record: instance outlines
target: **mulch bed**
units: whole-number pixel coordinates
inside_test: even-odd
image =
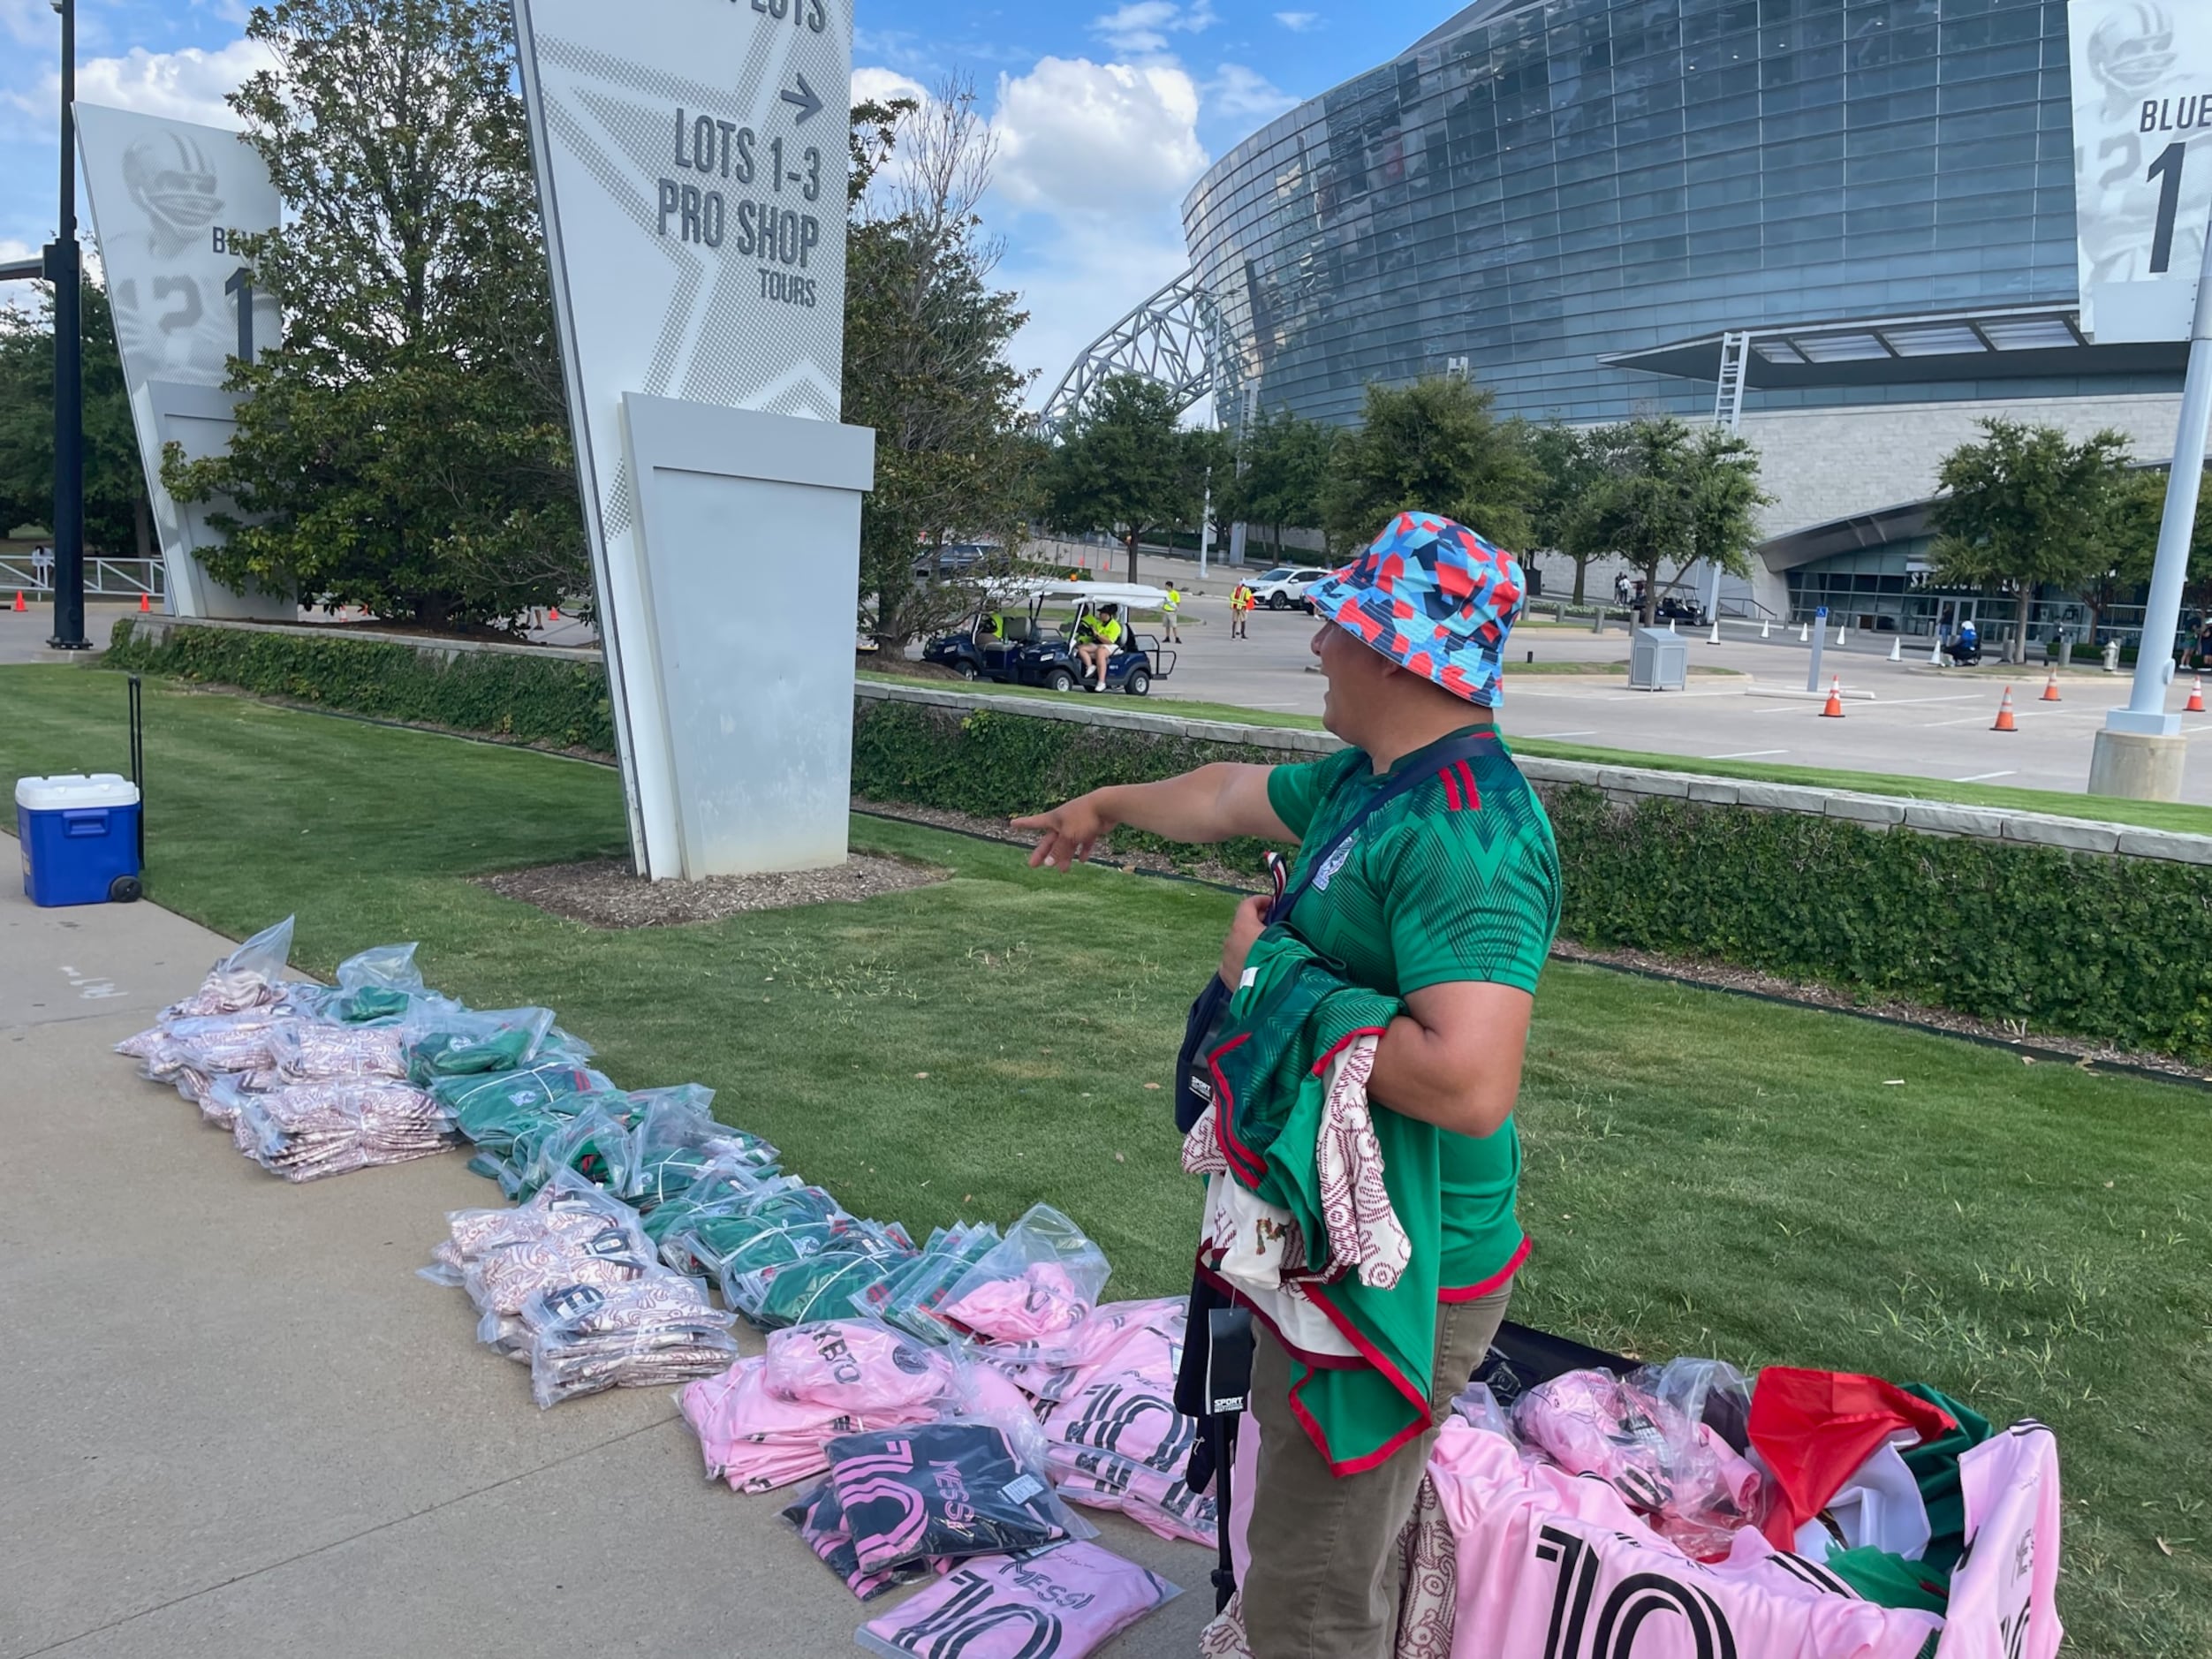
[[[942,868],[869,853],[853,853],[843,865],[828,868],[655,883],[636,876],[627,860],[598,860],[541,867],[479,878],[480,885],[557,916],[601,928],[619,929],[707,922],[745,913],[828,903],[852,903],[946,881],[951,873]]]

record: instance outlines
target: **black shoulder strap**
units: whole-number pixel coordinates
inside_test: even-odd
[[[1376,810],[1433,776],[1436,769],[1473,757],[1481,744],[1496,740],[1495,728],[1487,727],[1451,740],[1429,753],[1436,765],[1405,769],[1364,804],[1333,840],[1317,856],[1307,860],[1297,881],[1278,894],[1267,918],[1271,924],[1284,920],[1318,873],[1346,845]]]

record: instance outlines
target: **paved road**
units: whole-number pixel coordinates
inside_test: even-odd
[[[1508,733],[1673,754],[1860,769],[2071,792],[2086,789],[2093,737],[2109,708],[2125,701],[2129,678],[2078,668],[2061,678],[2059,703],[2040,701],[2047,670],[2034,664],[2011,674],[1996,665],[1966,672],[1930,668],[1924,643],[1908,661],[1889,663],[1890,639],[1824,648],[1822,681],[1837,673],[1846,691],[1871,692],[1874,701],[1848,700],[1843,720],[1821,718],[1817,704],[1767,693],[1805,688],[1809,654],[1794,630],[1778,629],[1762,642],[1755,627],[1727,625],[1722,645],[1708,646],[1704,633],[1686,634],[1690,665],[1737,669],[1745,678],[1692,678],[1684,693],[1630,693],[1624,675],[1587,678],[1511,671],[1533,653],[1536,663],[1625,663],[1630,641],[1617,625],[1601,637],[1582,627],[1529,622],[1511,636],[1502,720]],[[1246,640],[1231,640],[1225,596],[1211,592],[1193,599],[1176,669],[1155,695],[1226,702],[1276,711],[1319,714],[1323,683],[1307,669],[1314,623],[1299,612],[1254,612]],[[2193,743],[2185,775],[2184,799],[2212,805],[2212,744]],[[2002,692],[2013,686],[2018,732],[1990,731]],[[2169,707],[2178,712],[2190,692],[2186,676],[2170,687]],[[2185,734],[2212,733],[2212,716],[2185,717]]]
[[[13,1333],[0,1373],[0,1658],[422,1659],[572,1652],[811,1659],[849,1655],[864,1611],[776,1517],[779,1499],[740,1496],[703,1481],[696,1444],[663,1390],[622,1391],[536,1410],[523,1370],[477,1345],[466,1298],[415,1277],[449,1211],[496,1200],[456,1155],[293,1187],[260,1171],[168,1088],[144,1082],[110,1047],[191,987],[228,943],[150,905],[37,911],[12,890],[0,898],[0,1110],[11,1148],[10,1201],[0,1212],[0,1323]],[[1125,1658],[1188,1655],[1211,1608],[1208,1551],[1163,1542],[1103,1514],[1102,1542],[1163,1572],[1188,1592],[1109,1650]]]

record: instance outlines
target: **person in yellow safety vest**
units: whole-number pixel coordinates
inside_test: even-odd
[[[1174,582],[1171,579],[1166,585],[1165,597],[1162,605],[1164,619],[1164,643],[1181,643],[1176,625],[1182,597]]]
[[[1232,617],[1232,639],[1246,637],[1246,625],[1249,613],[1254,603],[1254,596],[1248,584],[1239,579],[1232,593],[1231,602]]]
[[[1108,666],[1121,640],[1123,631],[1116,603],[1109,602],[1086,614],[1079,627],[1077,651],[1079,661],[1087,671],[1095,669],[1095,681],[1092,690],[1105,691]]]

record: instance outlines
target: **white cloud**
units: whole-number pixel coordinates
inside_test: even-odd
[[[123,57],[95,57],[79,65],[76,91],[80,101],[237,130],[243,123],[223,100],[254,72],[276,65],[273,57],[263,45],[242,38],[213,51],[193,47],[160,54],[136,48]],[[58,97],[57,71],[33,93],[10,95],[11,101],[27,110],[52,110]]]
[[[1312,11],[1292,11],[1273,12],[1274,19],[1284,28],[1293,33],[1309,33],[1322,26],[1322,20],[1321,14]]]
[[[1186,6],[1174,0],[1130,0],[1116,11],[1095,19],[1090,28],[1118,50],[1137,54],[1161,53],[1167,48],[1169,33],[1200,34],[1220,20],[1208,0],[1194,0]]]
[[[999,140],[998,182],[1004,197],[1018,208],[1057,215],[1135,216],[1174,205],[1208,159],[1196,135],[1199,93],[1188,72],[1169,64],[1138,66],[1047,57],[1028,75],[1000,78],[995,125]]]
[[[1278,88],[1260,73],[1244,65],[1223,63],[1203,88],[1211,111],[1225,118],[1268,120],[1295,105],[1299,100]]]
[[[1104,64],[1047,57],[1026,76],[1000,78],[994,125],[1000,144],[995,197],[1021,216],[997,280],[1019,291],[1031,319],[1012,344],[1015,364],[1041,371],[1030,391],[1033,405],[1048,397],[1073,355],[1138,301],[1188,266],[1178,216],[1181,197],[1208,161],[1196,134],[1200,90],[1187,72],[1173,64]]]
[[[887,102],[904,96],[926,104],[929,95],[920,82],[892,69],[877,66],[860,66],[852,72],[850,101],[854,104],[872,100]]]

